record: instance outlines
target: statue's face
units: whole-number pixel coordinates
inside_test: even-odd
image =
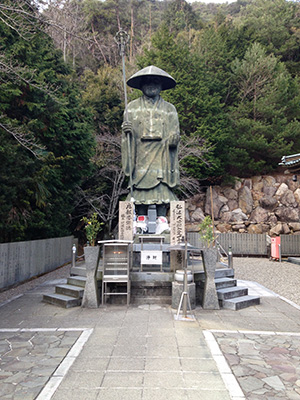
[[[160,78],[152,77],[144,77],[142,83],[141,88],[144,95],[148,97],[153,98],[157,97],[160,93],[162,89]]]

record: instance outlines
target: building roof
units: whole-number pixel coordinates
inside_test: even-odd
[[[280,163],[278,164],[286,167],[292,172],[296,172],[300,171],[300,153],[292,155],[284,156],[283,156]]]

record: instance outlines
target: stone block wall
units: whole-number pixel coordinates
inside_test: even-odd
[[[279,174],[271,176],[257,176],[247,179],[237,179],[235,184],[231,186],[216,186],[205,189],[200,193],[187,201],[186,214],[187,230],[191,232],[195,232],[199,230],[199,225],[206,215],[212,215],[212,206],[215,222],[216,231],[220,233],[232,232],[262,234],[266,233],[272,236],[283,234],[300,234],[300,177],[295,181],[292,174]]]

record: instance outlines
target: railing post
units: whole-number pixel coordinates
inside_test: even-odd
[[[218,242],[217,241],[217,246],[216,244],[217,250],[217,262],[220,262],[221,260],[220,246]]]
[[[72,265],[71,263],[72,268],[75,267],[76,257],[76,246],[77,245],[73,244],[72,249]]]
[[[229,246],[228,255],[228,267],[233,269],[233,256],[231,246]]]
[[[281,264],[282,259],[281,254],[281,244],[278,244],[279,256],[279,261]]]

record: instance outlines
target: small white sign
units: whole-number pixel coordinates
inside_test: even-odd
[[[141,263],[142,265],[149,264],[162,265],[162,251],[150,250],[142,250],[141,253]]]

